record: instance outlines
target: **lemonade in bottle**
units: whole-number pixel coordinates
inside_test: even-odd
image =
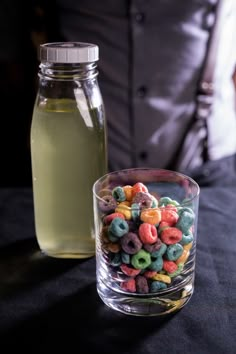
[[[33,113],[31,129],[31,148],[33,188],[36,237],[42,252],[50,256],[65,258],[86,258],[95,255],[95,241],[93,215],[92,186],[95,180],[107,171],[106,134],[106,127],[104,106],[97,80],[97,74],[96,63],[98,59],[98,47],[92,44],[68,42],[70,43],[48,43],[40,46],[40,56],[39,87]]]

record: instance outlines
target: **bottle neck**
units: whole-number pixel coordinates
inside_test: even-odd
[[[39,66],[39,78],[46,78],[56,80],[74,80],[76,79],[81,80],[92,79],[98,75],[97,66],[96,62],[88,63],[79,63],[81,64],[75,63],[57,63],[41,62]]]

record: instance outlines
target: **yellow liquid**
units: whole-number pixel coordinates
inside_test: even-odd
[[[31,148],[33,181],[35,224],[37,240],[42,251],[48,255],[56,257],[73,258],[86,258],[95,254],[95,240],[93,212],[92,186],[96,179],[106,172],[106,149],[104,127],[102,123],[97,123],[96,112],[102,108],[97,108],[89,112],[90,120],[89,125],[81,116],[74,101],[66,100],[51,100],[43,107],[35,107],[33,115],[31,130]]]

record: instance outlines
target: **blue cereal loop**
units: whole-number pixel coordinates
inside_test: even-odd
[[[113,266],[120,266],[121,264],[121,257],[119,253],[111,253],[109,254],[110,264]]]
[[[131,215],[133,220],[135,220],[139,217],[140,213],[140,207],[138,203],[132,203],[131,206]]]
[[[178,209],[178,214],[180,215],[184,212],[188,212],[193,214],[194,216],[194,211],[189,207],[182,207]]]
[[[191,243],[193,240],[193,236],[192,232],[189,231],[187,234],[183,234],[182,237],[181,242],[180,240],[180,244],[185,245]]]
[[[150,292],[154,293],[154,292],[165,289],[167,288],[167,284],[163,283],[165,282],[157,281],[153,281],[150,286]]]
[[[109,233],[110,231],[112,235],[119,237],[121,237],[127,233],[129,229],[129,227],[127,223],[124,219],[117,217],[118,218],[114,218],[109,226],[108,231]]]
[[[158,271],[157,272],[162,270],[163,266],[163,260],[161,256],[157,257],[156,259],[152,260],[151,264],[149,265],[149,269],[154,271]],[[153,257],[150,258],[153,259]]]
[[[183,248],[181,244],[177,243],[168,246],[166,252],[166,258],[171,261],[175,261],[176,260],[181,256],[183,252]]]
[[[166,251],[167,247],[165,243],[162,243],[162,244],[159,250],[155,251],[156,252],[151,253],[151,257],[156,258],[162,256],[163,256]]]
[[[115,187],[112,191],[112,195],[116,201],[121,202],[126,200],[126,196],[124,191],[122,187],[120,186]]]
[[[129,264],[130,262],[130,255],[123,251],[121,253],[121,257],[122,263]]]
[[[186,211],[182,211],[184,212],[181,212],[178,220],[176,224],[176,228],[180,229],[184,234],[187,234],[189,232],[189,228],[193,225],[194,219],[194,214],[192,212]]]
[[[112,242],[117,242],[119,239],[120,238],[112,234],[112,232],[108,230],[108,239]]]

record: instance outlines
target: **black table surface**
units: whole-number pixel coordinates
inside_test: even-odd
[[[43,255],[39,250],[35,235],[32,193],[31,189],[0,189],[0,344],[7,343],[7,351],[0,351],[7,354],[10,348],[16,345],[17,349],[28,349],[32,353],[38,350],[52,349],[53,353],[58,349],[67,348],[66,353],[70,353],[71,349],[77,353],[132,353],[136,354],[163,353],[231,353],[236,354],[236,187],[201,188],[198,225],[195,290],[188,304],[175,314],[162,317],[135,317],[117,312],[105,306],[96,293],[95,257],[86,260],[58,259]]]

